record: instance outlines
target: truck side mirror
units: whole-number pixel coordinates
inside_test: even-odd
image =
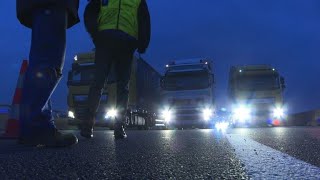
[[[68,74],[68,81],[72,80],[72,71],[69,71]]]
[[[72,80],[72,71],[69,71],[68,74],[68,78],[67,85],[69,88],[70,83]]]
[[[285,81],[286,80],[282,77],[280,77],[280,80],[281,86],[284,90],[286,88]]]

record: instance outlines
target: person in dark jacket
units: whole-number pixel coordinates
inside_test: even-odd
[[[31,47],[29,57],[29,63],[24,81],[20,114],[20,129],[19,142],[26,145],[41,145],[59,147],[72,145],[78,142],[77,137],[70,133],[64,134],[57,130],[54,123],[51,108],[50,97],[62,76],[62,70],[65,58],[66,38],[66,29],[71,27],[79,22],[78,12],[79,4],[79,0],[16,0],[17,17],[22,25],[32,29]]]
[[[95,115],[99,106],[99,102],[101,97],[101,93],[105,83],[107,81],[111,66],[115,67],[115,74],[117,82],[117,87],[116,108],[117,114],[114,126],[114,136],[116,139],[120,138],[124,138],[127,136],[124,130],[128,99],[128,83],[130,78],[133,55],[137,48],[140,54],[145,53],[145,52],[149,44],[151,31],[150,22],[150,17],[147,4],[145,0],[105,0],[99,1],[92,0],[88,5],[85,12],[85,25],[93,40],[96,47],[95,58],[95,82],[91,85],[88,98],[89,100],[88,117],[82,120],[81,130],[80,134],[84,137],[89,138],[93,138],[93,130]],[[98,7],[94,5],[93,3],[98,3]]]

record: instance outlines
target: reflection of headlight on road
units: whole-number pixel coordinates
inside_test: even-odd
[[[210,119],[212,116],[212,110],[210,108],[206,108],[202,110],[203,117],[205,121],[211,120]]]
[[[244,122],[249,119],[250,119],[251,113],[251,109],[249,107],[243,106],[239,106],[241,107],[236,108],[233,113],[233,118],[239,121],[240,122]]]
[[[216,123],[215,127],[218,131],[219,130],[223,131],[228,129],[229,125],[229,123],[225,122],[218,122],[220,123]]]
[[[112,118],[116,118],[118,113],[116,109],[113,108],[113,109],[108,110],[105,116],[106,119]]]
[[[164,122],[168,122],[166,123],[170,122],[172,118],[172,114],[171,110],[167,109],[169,110],[163,110],[161,113],[161,117],[166,121]]]
[[[71,111],[68,112],[68,117],[74,119],[75,117],[74,113]]]
[[[279,118],[279,119],[284,117],[285,113],[283,108],[278,107],[273,110],[273,115],[275,118]]]

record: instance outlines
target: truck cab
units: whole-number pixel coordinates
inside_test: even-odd
[[[228,90],[230,103],[232,110],[232,121],[235,126],[262,126],[260,125],[276,126],[285,123],[287,110],[284,104],[283,94],[285,87],[284,79],[275,68],[269,65],[246,65],[244,66],[235,66],[231,67],[229,77],[229,86]]]
[[[162,119],[164,119],[164,123],[166,127],[193,127],[204,128],[209,127],[214,113],[214,79],[212,67],[212,63],[209,59],[201,58],[191,59],[174,61],[166,65],[165,73],[161,81],[161,85],[162,109],[160,113]]]

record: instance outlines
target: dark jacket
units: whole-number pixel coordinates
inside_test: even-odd
[[[146,0],[141,0],[141,3],[138,10],[138,49],[139,53],[144,53],[148,47],[149,45],[151,33],[151,29],[150,16]],[[99,15],[100,5],[101,5],[100,1],[95,0],[91,0],[87,6],[84,13],[84,21],[86,29],[93,39],[94,39],[95,35],[98,31],[98,24],[97,20]]]
[[[49,7],[54,6],[58,6],[62,8],[66,8],[68,13],[68,28],[69,28],[76,24],[80,21],[79,18],[78,14],[79,4],[79,0],[16,0],[16,4],[17,18],[19,19],[20,23],[29,28],[32,28],[32,15],[33,11],[37,8]]]
[[[148,47],[149,45],[151,33],[151,27],[150,16],[146,0],[141,0],[141,3],[138,10],[138,23],[139,27],[138,34],[138,52],[140,53],[144,53]]]

